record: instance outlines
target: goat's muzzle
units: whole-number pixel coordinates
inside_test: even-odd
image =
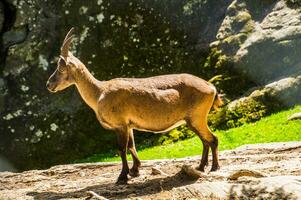
[[[54,84],[51,84],[51,82],[47,81],[46,86],[49,91],[54,93],[55,91],[56,93],[56,89],[54,88],[56,88]]]

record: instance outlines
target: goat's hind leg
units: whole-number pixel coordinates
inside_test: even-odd
[[[208,164],[209,147],[209,143],[206,140],[202,139],[201,134],[197,129],[192,126],[190,121],[188,121],[187,124],[190,129],[198,135],[201,140],[203,145],[203,149],[201,161],[200,165],[197,168],[197,169],[203,172],[205,171],[205,168]]]
[[[139,168],[141,165],[141,163],[138,157],[138,155],[136,151],[134,139],[133,130],[130,130],[129,137],[128,147],[133,159],[133,167],[129,170],[129,174],[130,176],[135,177],[139,176]]]
[[[211,171],[217,171],[220,167],[218,161],[218,138],[213,134],[212,133],[213,139],[210,144],[211,149],[212,153],[212,160],[213,160]]]
[[[205,168],[208,164],[208,159],[209,149],[209,145],[205,140],[201,139],[201,140],[203,144],[203,149],[201,162],[198,168],[197,169],[203,172],[205,171]]]
[[[218,141],[217,137],[213,134],[205,123],[197,123],[196,121],[190,120],[187,123],[190,129],[194,131],[199,137],[202,141],[203,145],[203,152],[201,162],[198,168],[200,171],[204,171],[204,169],[208,162],[209,147],[211,148],[212,154],[212,166],[211,171],[215,171],[219,169],[218,158]]]

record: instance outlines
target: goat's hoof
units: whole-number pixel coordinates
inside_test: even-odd
[[[215,166],[212,166],[211,170],[209,171],[213,172],[218,170],[219,169],[220,169],[219,165]]]
[[[196,170],[203,172],[205,172],[205,166],[200,166],[196,167]]]
[[[118,185],[126,185],[128,180],[128,179],[127,175],[120,175],[118,178],[117,182],[115,183]]]
[[[116,183],[116,185],[124,185],[128,184],[127,181],[127,179],[118,179]]]
[[[129,175],[132,177],[136,177],[140,176],[139,171],[138,169],[130,169],[129,171]]]

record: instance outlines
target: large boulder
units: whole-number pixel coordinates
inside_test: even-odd
[[[301,103],[301,82],[300,78],[301,72],[301,9],[299,1],[271,0],[266,1],[248,0],[235,0],[229,5],[225,17],[217,34],[217,40],[211,43],[212,51],[208,60],[216,60],[213,66],[219,68],[221,72],[226,71],[233,71],[236,73],[231,73],[225,78],[216,80],[216,84],[220,85],[223,90],[229,94],[230,98],[237,99],[237,94],[242,97],[231,103],[226,107],[219,111],[217,115],[212,117],[212,123],[216,127],[227,128],[240,125],[245,122],[249,122],[257,120],[266,115],[285,107],[290,107]]]
[[[234,0],[227,10],[227,14],[217,34],[218,41],[214,42],[211,46],[216,46],[221,50],[223,54],[229,57],[233,62],[233,67],[242,74],[246,75],[257,84],[264,85],[282,78],[300,74],[301,62],[300,63],[301,51],[301,8],[290,7],[284,0],[276,1],[272,0],[266,1]]]
[[[295,77],[290,77],[282,79],[278,81],[273,82],[264,86],[251,91],[251,93],[243,97],[237,99],[231,102],[222,108],[210,115],[210,121],[211,125],[215,128],[225,129],[239,126],[245,123],[253,122],[258,120],[265,116],[284,108],[292,107],[295,105],[300,104],[301,94],[301,75]]]

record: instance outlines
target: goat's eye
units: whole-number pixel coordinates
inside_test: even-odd
[[[61,66],[58,66],[58,71],[62,73],[64,73],[66,70],[66,68]]]

